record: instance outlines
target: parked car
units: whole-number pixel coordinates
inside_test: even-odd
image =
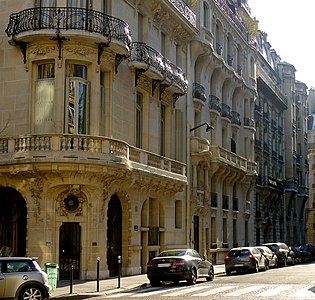
[[[310,252],[306,250],[306,248],[301,245],[299,246],[294,246],[288,247],[294,252],[295,256],[295,262],[299,263],[303,263],[307,262],[312,261],[311,253]]]
[[[211,262],[208,261],[203,257],[194,249],[177,249],[173,250],[169,250],[163,251],[157,256],[150,260],[147,264],[147,276],[150,282],[151,286],[158,286],[161,281],[173,281],[176,285],[182,280],[186,280],[190,285],[195,284],[197,279],[203,277],[207,279],[208,281],[212,281],[214,277],[214,268]]]
[[[268,265],[268,270],[271,267],[277,267],[278,265],[278,260],[277,256],[271,249],[266,246],[257,246],[257,247],[261,252],[267,259]]]
[[[291,263],[293,266],[295,263],[295,257],[294,252],[284,243],[280,242],[277,242],[273,243],[266,243],[262,245],[269,247],[277,256],[278,258],[278,265],[281,266],[287,266],[288,263]]]
[[[50,296],[50,288],[48,282],[48,277],[46,273],[42,271],[35,259],[23,257],[0,257],[0,299],[5,298],[12,298],[20,300],[25,300],[34,299],[39,300],[48,299]]]
[[[236,248],[232,248],[229,252],[225,258],[225,270],[227,275],[231,275],[232,270],[238,273],[244,271],[248,271],[257,272],[261,269],[263,270],[267,270],[268,264],[266,257],[261,253],[257,247],[238,247]]]

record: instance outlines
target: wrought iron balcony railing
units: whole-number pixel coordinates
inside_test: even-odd
[[[254,128],[255,126],[255,120],[246,117],[245,119],[244,117],[244,126],[250,127]]]
[[[210,95],[209,104],[209,109],[214,110],[215,110],[220,113],[222,109],[220,104],[220,100],[217,96],[213,95]]]
[[[231,112],[231,107],[225,103],[222,103],[222,109],[221,116],[227,118],[231,120],[232,117]]]
[[[215,1],[220,8],[224,13],[230,21],[232,21],[241,34],[247,39],[248,30],[246,28],[240,16],[236,13],[231,10],[226,1],[222,0],[215,0]]]
[[[22,33],[49,30],[53,30],[55,34],[59,34],[63,31],[78,30],[85,31],[102,35],[110,40],[115,39],[121,42],[130,49],[132,41],[130,29],[128,24],[122,20],[91,9],[67,7],[51,7],[43,8],[40,7],[36,8],[30,8],[10,15],[9,23],[6,29],[7,35],[13,39],[17,38],[18,35]]]
[[[202,102],[206,102],[207,98],[205,93],[205,89],[202,85],[197,83],[193,83],[193,87],[192,94],[193,98],[196,98],[202,101]]]
[[[162,75],[164,71],[165,66],[164,63],[164,58],[162,54],[153,48],[149,46],[145,43],[139,42],[133,42],[132,47],[131,55],[129,58],[129,62],[134,62],[141,63],[145,64],[145,67],[152,67],[154,70]]]
[[[232,111],[231,114],[231,123],[239,126],[241,125],[240,114],[238,112],[234,111]]]
[[[195,27],[196,27],[196,15],[190,7],[185,3],[187,1],[179,0],[169,0],[180,13]]]
[[[178,86],[182,91],[182,93],[187,93],[188,83],[183,72],[181,68],[171,62],[159,52],[153,48],[144,43],[140,42],[134,42],[132,45],[131,55],[129,59],[129,63],[139,63],[145,65],[139,67],[145,70],[150,68],[163,77],[167,81]]]

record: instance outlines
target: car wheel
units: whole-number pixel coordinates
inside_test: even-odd
[[[211,267],[208,274],[210,276],[206,277],[207,282],[208,281],[213,281],[214,277],[214,271],[213,267]]]
[[[42,291],[39,287],[35,286],[29,286],[25,288],[21,291],[21,292],[19,296],[19,300],[27,300],[31,299],[38,300],[42,300],[44,299],[44,295]]]
[[[293,256],[292,261],[292,265],[295,265],[295,258]]]
[[[179,285],[179,280],[175,280],[173,281],[174,285]]]
[[[195,269],[194,268],[191,270],[190,279],[187,280],[188,284],[190,285],[194,285],[196,283],[197,279],[197,274]]]
[[[287,258],[285,258],[283,262],[283,266],[286,267],[287,267]]]
[[[229,276],[231,275],[231,271],[230,270],[226,270],[226,275]]]
[[[150,279],[150,284],[152,287],[156,287],[160,285],[160,281],[156,279]]]

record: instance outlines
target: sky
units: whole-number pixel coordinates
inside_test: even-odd
[[[296,70],[296,80],[300,81],[306,84],[308,88],[315,87],[315,45],[314,41],[315,29],[315,0],[248,0],[248,4],[251,9],[251,16],[256,18],[259,22],[258,26],[260,30],[266,32],[268,36],[268,40],[272,47],[281,58],[281,60],[292,64]]]

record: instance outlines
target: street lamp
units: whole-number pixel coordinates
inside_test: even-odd
[[[200,128],[200,127],[205,125],[206,127],[206,132],[211,131],[209,130],[214,129],[214,127],[208,123],[206,122],[204,123],[203,123],[197,126],[190,129],[190,133],[191,132],[199,128]]]

